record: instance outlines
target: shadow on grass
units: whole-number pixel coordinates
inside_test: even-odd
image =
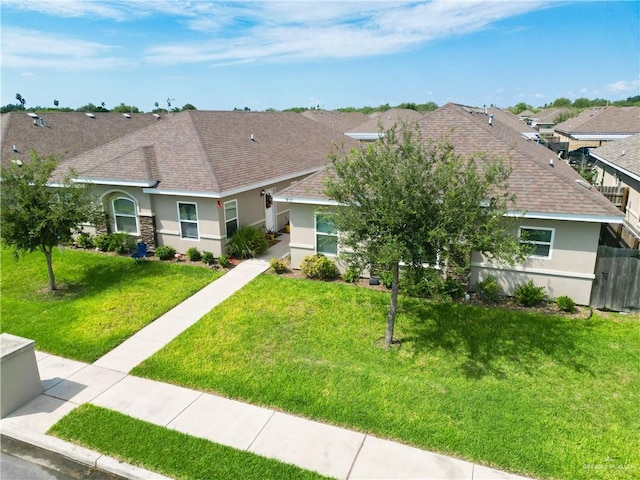
[[[467,378],[478,379],[488,376],[504,378],[512,372],[523,372],[530,375],[534,374],[541,368],[552,364],[565,366],[575,371],[593,374],[586,365],[578,360],[585,355],[578,346],[588,327],[586,322],[577,322],[545,315],[511,311],[499,308],[490,308],[453,304],[431,304],[408,299],[403,306],[403,312],[413,319],[404,329],[403,344],[412,349],[415,355],[422,355],[437,349],[446,351],[460,359],[460,367]]]

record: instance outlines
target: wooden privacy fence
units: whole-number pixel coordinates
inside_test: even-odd
[[[595,271],[595,278],[592,287],[590,305],[595,308],[617,311],[640,309],[640,250],[636,250],[603,246],[598,246],[597,257]]]

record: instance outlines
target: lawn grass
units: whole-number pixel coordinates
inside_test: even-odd
[[[52,434],[62,439],[76,443],[131,464],[180,480],[238,479],[249,480],[323,479],[328,478],[298,467],[218,444],[136,419],[117,412],[88,404],[84,404],[68,414],[52,427],[48,433]]]
[[[638,316],[579,320],[456,304],[437,304],[401,297],[396,333],[402,345],[387,350],[380,348],[389,294],[342,284],[305,281],[263,274],[216,308],[170,344],[134,369],[133,374],[223,395],[333,423],[499,468],[537,477],[573,479],[614,478],[638,478],[640,474],[640,322]]]
[[[38,252],[24,254],[16,261],[10,248],[1,248],[1,276],[0,323],[1,331],[35,340],[37,349],[85,362],[93,362],[142,328],[221,275],[219,272],[204,268],[153,261],[137,262],[130,258],[74,249],[54,250],[53,265],[59,290],[52,293],[48,291],[48,280],[45,256]]]

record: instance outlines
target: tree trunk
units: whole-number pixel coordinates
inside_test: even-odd
[[[397,262],[392,265],[392,271],[393,275],[391,293],[391,302],[387,322],[385,336],[385,346],[388,347],[392,344],[395,321],[397,310],[397,302],[399,287],[399,263]]]
[[[48,249],[44,246],[43,251],[47,261],[47,266],[49,278],[49,291],[56,291],[55,278],[54,273],[52,265],[52,249]]]

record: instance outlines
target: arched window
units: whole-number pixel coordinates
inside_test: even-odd
[[[138,227],[136,203],[128,198],[120,197],[114,199],[112,202],[115,225],[116,232],[124,232],[136,235],[138,234]]]

